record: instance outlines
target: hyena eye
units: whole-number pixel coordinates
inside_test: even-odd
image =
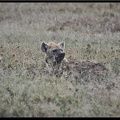
[[[52,50],[52,52],[57,52],[57,49],[53,49],[55,50]]]
[[[60,49],[61,52],[63,52],[63,49]]]

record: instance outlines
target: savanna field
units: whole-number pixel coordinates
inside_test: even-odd
[[[120,117],[120,3],[49,3],[45,3],[0,3],[0,117]],[[44,55],[41,51],[40,46],[43,41],[46,42],[52,41],[57,43],[65,41],[65,46],[66,58],[71,59],[75,59],[78,61],[89,61],[97,64],[99,67],[89,72],[88,67],[83,70],[84,74],[78,72],[80,64],[76,64],[76,69],[69,74],[64,71],[61,76],[54,75],[49,75],[46,69],[44,61]],[[107,75],[104,75],[106,71],[102,71],[104,67],[107,70]],[[104,66],[100,68],[101,63]],[[96,73],[98,77],[94,77]],[[99,71],[99,74],[96,72]]]

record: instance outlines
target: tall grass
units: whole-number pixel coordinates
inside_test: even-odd
[[[0,3],[0,116],[3,117],[120,117],[120,88],[119,90],[120,82],[120,32],[120,21],[119,23],[120,15],[120,10],[119,3]],[[51,76],[44,71],[44,56],[40,50],[40,45],[42,41],[46,42],[51,41],[58,42],[65,41],[66,45],[66,50],[65,48],[67,58],[71,57],[76,59],[79,61],[85,60],[94,61],[104,64],[109,70],[110,74],[105,80],[107,83],[95,84],[93,80],[87,84],[77,84],[71,76],[68,80],[63,76],[61,77]],[[106,88],[104,85],[108,83],[112,83],[114,87]]]

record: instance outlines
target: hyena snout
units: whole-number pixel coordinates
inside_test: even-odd
[[[56,58],[55,56],[56,61],[59,62],[63,60],[65,56],[65,53],[63,51],[61,54],[60,52]]]

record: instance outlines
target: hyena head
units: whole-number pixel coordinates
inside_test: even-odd
[[[42,42],[41,47],[42,52],[46,53],[45,54],[45,61],[48,65],[53,67],[54,66],[61,63],[65,56],[64,47],[65,49],[65,43],[63,42],[57,44],[53,42],[49,42],[48,44],[44,42]]]

